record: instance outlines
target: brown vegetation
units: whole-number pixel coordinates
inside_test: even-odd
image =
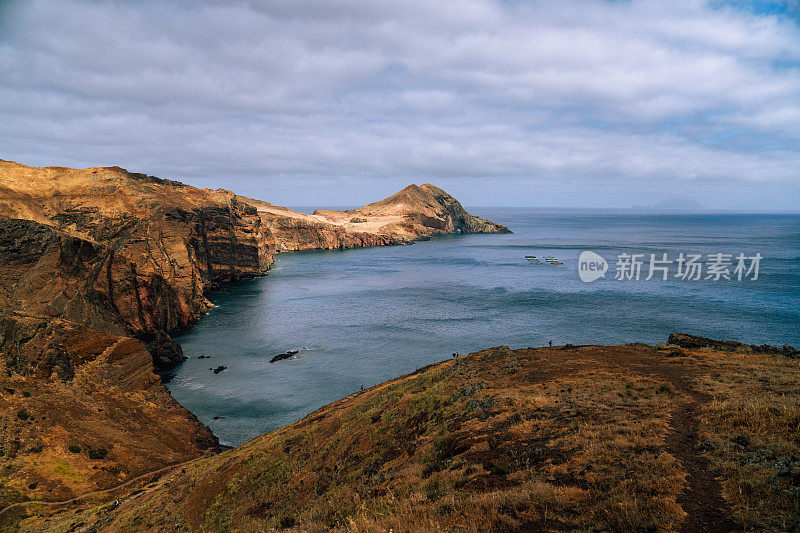
[[[523,349],[496,348],[443,362],[342,399],[285,428],[166,476],[152,488],[125,499],[119,508],[93,507],[53,522],[31,519],[23,525],[33,530],[39,525],[66,530],[76,524],[101,520],[106,530],[298,530],[405,531],[428,530],[476,531],[531,530],[676,530],[792,529],[800,519],[796,457],[800,456],[799,362],[774,355],[640,345]]]

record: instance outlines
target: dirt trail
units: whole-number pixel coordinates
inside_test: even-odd
[[[709,532],[727,532],[735,529],[735,525],[731,518],[731,510],[722,495],[722,486],[711,471],[709,461],[698,452],[698,413],[702,405],[710,400],[710,396],[694,389],[689,376],[689,368],[676,361],[672,363],[658,355],[652,361],[638,357],[634,360],[628,360],[627,364],[645,372],[658,374],[668,381],[675,390],[683,394],[687,399],[674,406],[669,419],[670,428],[665,440],[666,451],[680,461],[687,474],[687,486],[677,500],[687,515],[681,527],[682,533]]]
[[[698,422],[696,416],[699,406],[695,399],[675,407],[669,419],[671,428],[666,439],[666,450],[681,462],[688,475],[686,488],[677,500],[687,514],[681,529],[683,533],[706,532],[723,532],[733,530],[735,526],[730,517],[730,510],[722,495],[721,486],[709,468],[709,461],[697,452],[697,434]]]
[[[700,454],[698,448],[698,413],[702,405],[712,399],[709,395],[694,389],[692,380],[698,377],[697,368],[687,365],[684,360],[667,358],[661,352],[645,355],[639,350],[622,346],[607,347],[603,346],[576,346],[570,350],[559,347],[539,349],[534,351],[555,358],[564,358],[567,354],[596,357],[597,368],[616,372],[633,370],[655,376],[670,383],[671,387],[685,398],[674,406],[669,418],[669,430],[665,439],[665,450],[679,460],[687,474],[687,486],[677,500],[687,515],[680,529],[684,533],[707,532],[727,532],[735,529],[729,506],[723,497],[721,485],[710,468],[709,460]],[[536,382],[559,378],[571,372],[567,371],[545,373],[537,377]],[[592,349],[589,353],[582,349]]]
[[[34,505],[49,506],[57,506],[66,505],[78,502],[91,497],[114,492],[114,491],[125,488],[135,483],[151,476],[156,476],[180,467],[184,467],[205,457],[201,456],[184,462],[171,465],[139,475],[122,483],[108,488],[90,492],[70,499],[57,501],[37,500],[28,500],[12,504],[7,506],[0,511],[0,517],[5,513],[13,508],[30,506]],[[155,480],[150,482],[152,483],[159,480]]]

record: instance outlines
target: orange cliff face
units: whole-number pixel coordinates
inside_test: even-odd
[[[209,308],[203,292],[214,284],[264,274],[272,263],[274,241],[253,208],[217,193],[143,175],[129,173],[116,167],[79,170],[51,167],[38,169],[3,161],[0,165],[0,216],[27,220],[52,228],[55,233],[85,242],[82,258],[92,254],[92,289],[104,295],[97,304],[112,312],[111,322],[123,326],[126,331],[141,334],[174,330],[188,325]],[[60,316],[69,310],[65,307],[49,312]],[[71,300],[65,293],[59,301]]]
[[[411,185],[383,200],[357,209],[345,211],[323,210],[315,211],[314,215],[327,222],[340,225],[350,231],[359,231],[372,233],[387,234],[401,242],[409,242],[420,238],[459,233],[481,233],[496,234],[511,233],[507,227],[475,216],[467,212],[456,199],[444,191],[430,184],[424,184],[421,186]]]
[[[182,361],[182,351],[169,334],[193,324],[210,306],[206,292],[222,283],[263,275],[271,266],[275,253],[295,250],[347,248],[399,244],[439,234],[461,232],[507,233],[508,229],[468,214],[455,199],[431,185],[412,186],[381,202],[353,211],[326,211],[308,215],[260,201],[240,197],[229,191],[202,189],[113,167],[74,169],[59,167],[35,168],[0,159],[0,461],[5,477],[0,483],[0,507],[17,499],[60,499],[111,486],[166,465],[189,460],[219,445],[212,432],[173,400],[153,370]]]
[[[218,283],[264,274],[272,263],[274,243],[254,209],[214,193],[113,168],[77,170],[58,168],[36,169],[8,162],[0,162],[0,412],[0,466],[3,470],[6,501],[16,498],[66,498],[119,483],[133,476],[192,458],[219,444],[215,436],[189,412],[176,403],[154,372],[154,366],[166,366],[183,360],[182,352],[168,334],[192,323],[210,306],[204,291]]]

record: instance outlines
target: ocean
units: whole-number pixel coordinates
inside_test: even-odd
[[[177,338],[189,360],[163,375],[174,398],[198,416],[226,445],[236,445],[295,421],[331,401],[437,361],[499,345],[518,347],[571,344],[664,343],[672,331],[755,344],[800,345],[800,214],[659,213],[619,210],[574,211],[495,208],[469,211],[507,226],[515,233],[508,235],[460,235],[436,238],[409,246],[280,254],[269,276],[229,286],[208,296],[217,305],[186,334]],[[593,251],[608,262],[605,276],[587,284],[579,278],[578,259],[583,251]],[[678,254],[698,254],[705,268],[699,280],[676,278]],[[624,274],[632,273],[624,254],[642,257],[640,279],[617,279],[619,261]],[[660,269],[648,281],[650,254],[669,260],[666,282]],[[736,264],[740,253],[749,269],[756,254],[760,254],[757,280],[753,269],[737,280]],[[732,279],[705,279],[712,262]],[[300,350],[295,357],[270,364],[271,357],[289,350]],[[540,258],[551,256],[563,264],[549,264]],[[211,368],[228,367],[216,375]],[[536,255],[541,264],[525,259]]]

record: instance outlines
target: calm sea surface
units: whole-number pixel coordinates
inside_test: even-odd
[[[173,396],[211,428],[224,443],[234,445],[292,422],[333,400],[444,358],[502,344],[518,347],[564,344],[662,342],[674,331],[745,342],[800,345],[800,215],[658,214],[629,211],[568,211],[517,209],[473,209],[475,213],[511,227],[513,235],[469,235],[438,238],[408,246],[279,255],[269,276],[229,287],[209,297],[217,306],[187,334],[177,339],[190,359],[166,376]],[[650,253],[674,259],[681,253],[729,253],[762,254],[758,280],[686,281],[672,277],[645,281]],[[577,258],[583,250],[593,250],[609,262],[607,277],[588,284],[578,279]],[[646,255],[641,280],[615,280],[617,257],[622,253]],[[530,264],[524,256],[555,256],[564,265]],[[269,358],[288,350],[303,350],[293,358],[270,364]],[[209,368],[225,365],[227,370],[215,375]]]

